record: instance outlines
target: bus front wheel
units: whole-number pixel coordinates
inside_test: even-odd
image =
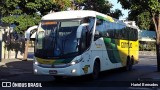
[[[94,64],[93,69],[92,78],[93,80],[98,79],[100,71],[100,64],[97,60]]]

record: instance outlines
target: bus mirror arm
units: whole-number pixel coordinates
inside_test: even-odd
[[[76,37],[78,39],[82,38],[81,37],[83,27],[90,25],[88,23],[84,23],[80,25],[77,30]]]

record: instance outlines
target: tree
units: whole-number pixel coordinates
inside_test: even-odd
[[[0,1],[0,5],[1,15],[2,19],[1,19],[3,23],[6,23],[10,25],[13,24],[17,25],[16,26],[14,29],[19,32],[22,31],[24,32],[28,27],[38,24],[40,20],[41,16],[46,14],[53,8],[57,6],[52,3],[52,0],[2,0]]]
[[[154,26],[152,23],[154,22],[151,20],[150,13],[148,12],[144,12],[137,14],[137,12],[135,11],[131,11],[131,13],[129,15],[128,20],[132,20],[136,21],[136,22],[138,26],[141,30],[151,30],[152,26]]]
[[[140,15],[141,16],[140,18],[144,19],[146,17],[151,19],[149,20],[152,20],[154,24],[154,28],[156,32],[156,45],[157,61],[157,70],[160,71],[160,1],[158,0],[117,0],[123,5],[121,6],[125,9],[130,9],[131,11],[130,10],[130,15],[133,15],[133,13],[136,13],[136,15]],[[145,28],[146,26],[144,25],[143,27]]]
[[[55,11],[59,11],[66,10],[70,7],[75,10],[78,9],[80,9],[80,7],[84,6],[86,10],[93,10],[106,14],[110,15],[116,18],[119,18],[122,14],[120,10],[113,11],[109,10],[112,8],[112,4],[107,1],[109,0],[1,0],[0,3],[0,8],[1,14],[0,12],[0,17],[2,17],[1,21],[10,25],[13,24],[17,25],[16,26],[14,29],[19,32],[23,32],[29,27],[38,24],[40,20],[41,16],[42,16],[48,13],[52,10]]]
[[[123,15],[121,11],[122,10],[116,9],[114,10],[116,11],[111,11],[111,13],[109,15],[117,19],[119,19],[120,16],[124,16]]]
[[[13,24],[17,26],[13,29],[16,30],[18,32],[24,32],[26,30],[30,27],[34,25],[37,25],[40,21],[41,16],[42,16],[48,13],[50,10],[55,9],[56,9],[56,5],[54,4],[53,4],[52,0],[1,0],[0,3],[0,9],[1,11],[0,16],[3,18],[1,19],[3,23],[6,23],[10,25]],[[27,60],[27,55],[29,40],[26,41],[24,57],[24,58],[22,59]],[[9,46],[11,46],[10,44]]]
[[[67,10],[67,8],[72,6],[71,0],[53,0],[53,2],[56,6],[57,7],[56,11]]]
[[[121,11],[122,10],[116,9],[115,11],[110,9],[114,6],[107,0],[79,0],[79,1],[78,3],[78,5],[76,1],[76,5],[81,6],[85,6],[85,8],[83,9],[88,10],[92,10],[105,14],[109,15],[115,18],[119,19],[119,17],[123,15]],[[78,0],[75,0],[77,1],[78,1]]]
[[[82,8],[83,6],[84,8],[84,10],[92,10],[102,13],[109,15],[115,18],[119,19],[119,17],[123,15],[121,11],[122,10],[116,9],[115,11],[111,10],[111,9],[113,5],[107,0],[53,0],[54,4],[56,4],[57,8],[58,7],[60,8],[56,10],[58,11],[65,10],[70,7],[72,10],[78,10]]]

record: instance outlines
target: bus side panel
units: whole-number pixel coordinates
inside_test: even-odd
[[[104,66],[103,63],[105,63],[105,62],[102,57],[102,53],[104,42],[103,44],[103,40],[104,39],[100,38],[98,39],[97,40],[92,42],[90,49],[91,53],[91,62],[90,60],[91,68],[91,72],[93,72],[93,66],[96,59],[99,59],[100,61],[100,65],[101,71]]]
[[[104,41],[106,49],[107,55],[108,55],[108,59],[111,63],[112,64],[116,65],[112,68],[116,68],[122,66],[122,63],[121,65],[122,61],[121,58],[121,54],[118,52],[120,52],[118,48],[119,45],[120,47],[119,40],[108,38],[104,38]]]
[[[134,64],[138,63],[139,55],[139,41],[138,40],[136,41],[130,41],[131,45],[130,50],[130,56],[131,58],[133,54],[134,61]]]
[[[120,40],[118,40],[116,41],[120,44],[116,47],[118,47],[118,49],[120,57],[121,62],[123,66],[126,66],[127,56],[130,56],[130,59],[133,54],[133,56],[135,61],[133,62],[138,62],[138,55],[139,49],[138,44],[138,40],[136,41]]]
[[[122,40],[118,39],[104,38],[104,42],[106,47],[107,55],[109,56],[107,56],[112,64],[116,64],[118,66],[112,68],[116,68],[126,66],[127,56],[131,56],[130,57],[133,55],[135,61],[133,62],[138,62],[138,47],[139,49],[138,45],[138,41],[134,41]],[[103,56],[105,56],[104,53]]]
[[[92,49],[91,47],[92,53],[91,52],[92,58],[92,60],[96,60],[94,59],[99,58],[100,59],[101,71],[112,69],[117,67],[116,66],[117,63],[112,63],[115,61],[113,60],[115,59],[111,58],[113,54],[114,53],[110,53],[114,51],[111,49],[106,48],[106,45],[104,41],[104,38],[100,38],[98,39],[92,43]],[[95,63],[92,61],[93,62],[92,65]],[[109,56],[110,54],[110,58]]]

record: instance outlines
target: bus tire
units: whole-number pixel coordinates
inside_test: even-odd
[[[127,56],[126,69],[127,71],[131,71],[132,69],[133,64],[132,63],[132,59],[131,61],[130,56]]]
[[[93,80],[94,80],[98,79],[100,72],[100,63],[97,61],[95,61],[93,68],[93,73],[91,74],[92,76],[91,75],[92,79]]]
[[[134,58],[132,54],[130,61],[131,61],[131,67],[132,65],[131,70],[132,70],[134,63]]]

